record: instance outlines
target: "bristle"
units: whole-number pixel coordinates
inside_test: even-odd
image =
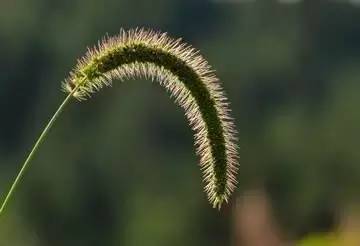
[[[134,29],[127,31],[121,30],[119,35],[114,37],[105,37],[96,47],[89,49],[84,57],[78,60],[78,64],[63,84],[63,90],[69,92],[78,84],[82,83],[74,96],[80,100],[84,100],[93,93],[105,86],[109,86],[114,79],[123,80],[142,77],[153,81],[157,81],[167,89],[177,104],[183,108],[190,125],[194,132],[195,145],[200,159],[200,165],[204,176],[205,188],[209,201],[216,207],[220,208],[223,202],[227,202],[236,185],[236,176],[238,168],[238,160],[237,133],[233,120],[230,114],[229,104],[218,79],[205,59],[199,55],[199,52],[179,39],[176,40],[169,38],[167,34],[143,29]],[[163,56],[158,58],[151,53]],[[219,155],[224,152],[224,156]]]

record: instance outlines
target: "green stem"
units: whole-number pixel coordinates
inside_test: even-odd
[[[28,166],[34,155],[37,151],[42,142],[43,142],[49,131],[63,110],[79,87],[81,85],[80,84],[74,88],[71,92],[64,100],[50,120],[35,143],[31,151],[27,157],[14,181],[3,202],[0,209],[0,216],[3,214],[4,210],[15,190],[17,186],[25,172]]]

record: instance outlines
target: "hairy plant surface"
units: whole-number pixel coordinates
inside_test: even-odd
[[[170,94],[184,110],[190,125],[195,133],[195,144],[204,176],[205,188],[209,200],[214,207],[220,208],[223,202],[227,201],[236,184],[236,175],[238,167],[238,158],[236,132],[234,123],[230,113],[229,104],[220,85],[219,81],[209,65],[197,51],[186,44],[182,43],[180,39],[176,40],[169,38],[167,34],[139,29],[126,31],[122,30],[118,36],[103,39],[97,47],[88,50],[87,54],[79,60],[77,65],[68,78],[62,84],[63,90],[69,94],[63,103],[50,121],[25,162],[11,189],[2,207],[1,212],[32,156],[63,108],[72,97],[82,100],[86,99],[93,93],[117,79],[121,81],[139,77],[157,81],[168,90]]]

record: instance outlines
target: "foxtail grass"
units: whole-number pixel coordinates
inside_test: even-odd
[[[0,210],[1,215],[25,172],[32,158],[66,105],[74,98],[80,100],[87,100],[94,93],[105,86],[109,86],[115,80],[123,81],[135,78],[143,78],[159,82],[169,93],[176,103],[184,109],[188,122],[194,133],[196,152],[199,157],[205,185],[205,191],[212,206],[220,209],[223,202],[227,202],[237,183],[236,178],[238,167],[237,133],[233,119],[230,115],[229,103],[222,88],[219,80],[210,66],[197,50],[184,43],[180,39],[174,40],[165,33],[142,29],[132,29],[128,31],[121,30],[119,35],[112,37],[105,37],[96,47],[89,49],[85,56],[79,60],[67,79],[62,83],[62,87],[67,96],[44,129],[24,163],[5,198]]]

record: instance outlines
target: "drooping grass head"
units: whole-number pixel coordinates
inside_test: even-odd
[[[111,83],[114,79],[125,80],[137,77],[142,77],[157,81],[168,90],[170,94],[184,110],[190,125],[195,133],[195,144],[200,160],[200,164],[204,175],[205,187],[208,197],[213,206],[220,208],[223,202],[227,201],[236,184],[236,175],[238,163],[236,132],[233,120],[230,115],[229,104],[222,89],[219,81],[209,65],[194,49],[178,40],[171,39],[166,34],[140,29],[126,31],[122,30],[118,36],[104,39],[97,47],[90,49],[84,57],[79,60],[77,65],[63,84],[63,88],[66,92],[71,93],[80,100],[86,99],[90,94]]]

